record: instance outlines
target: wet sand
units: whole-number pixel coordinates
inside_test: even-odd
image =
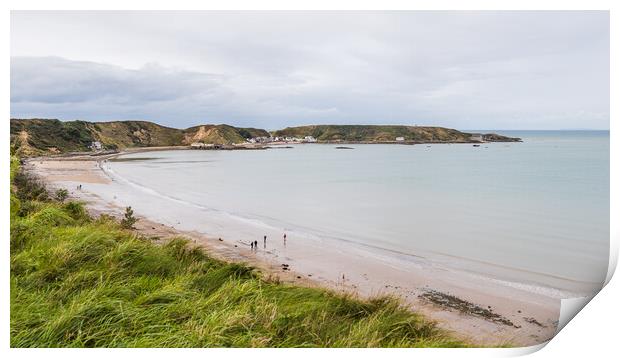
[[[285,245],[281,234],[269,233],[266,249],[263,244],[261,232],[254,237],[210,237],[198,231],[182,230],[170,223],[161,223],[142,216],[136,211],[139,218],[136,229],[145,235],[159,237],[163,240],[180,235],[187,237],[210,252],[214,257],[233,262],[244,262],[259,268],[266,275],[287,282],[303,285],[323,287],[364,297],[371,297],[379,295],[393,295],[399,297],[405,305],[438,322],[440,327],[452,331],[454,335],[478,345],[496,345],[529,346],[549,340],[555,334],[560,310],[560,299],[499,284],[491,280],[476,279],[466,274],[450,272],[440,267],[423,269],[410,262],[396,262],[380,257],[369,257],[367,253],[351,248],[330,246],[328,250],[322,245],[288,237]],[[113,202],[106,200],[89,188],[89,184],[108,184],[111,191],[120,183],[112,181],[102,169],[99,162],[112,156],[96,157],[84,156],[58,159],[30,159],[25,167],[46,181],[49,186],[67,188],[72,198],[85,201],[92,216],[106,213],[120,218],[123,208]],[[250,248],[250,240],[259,240],[258,249],[254,252]],[[77,190],[77,184],[83,184],[83,190]],[[183,217],[183,212],[178,212],[179,219]]]

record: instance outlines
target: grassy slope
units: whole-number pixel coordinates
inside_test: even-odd
[[[167,146],[174,146],[187,145],[194,141],[200,141],[206,143],[228,144],[244,142],[246,138],[270,135],[265,130],[250,128],[238,128],[226,125],[208,125],[189,128],[184,130],[166,127],[151,122],[141,121],[92,122],[78,121],[63,122],[58,120],[44,119],[11,119],[11,143],[17,153],[27,156],[59,152],[82,151],[87,150],[92,141],[100,141],[106,148],[117,149],[132,147]],[[200,127],[211,129],[208,136],[193,138]]]
[[[11,347],[214,347],[218,346],[251,347],[438,347],[464,346],[420,316],[400,307],[394,299],[384,298],[362,301],[320,289],[293,286],[266,279],[249,267],[227,263],[211,258],[199,248],[191,248],[184,239],[175,239],[164,245],[159,245],[130,231],[122,230],[116,222],[108,218],[91,219],[80,204],[72,201],[64,204],[50,201],[42,194],[40,185],[18,171],[18,160],[11,160],[11,305]]]
[[[470,140],[470,134],[453,129],[438,127],[406,126],[401,125],[311,125],[307,126],[290,127],[272,132],[274,136],[286,136],[299,137],[312,136],[321,141],[394,141],[396,137],[402,137],[408,141],[433,142],[466,142]],[[511,139],[506,137],[495,135],[492,139],[500,141]]]
[[[219,144],[240,143],[244,142],[248,138],[263,136],[269,136],[269,134],[266,130],[251,128],[239,128],[221,124],[223,125],[204,125],[192,127],[184,130],[184,142],[189,145],[193,142],[198,142]]]
[[[402,137],[406,140],[431,141],[465,141],[469,139],[469,134],[450,129],[438,127],[418,127],[399,125],[312,125],[310,126],[290,127],[274,132],[274,136],[292,136],[301,137],[310,135],[322,141],[332,141],[336,140],[351,141],[394,141],[396,137]]]
[[[41,119],[15,120],[11,119],[10,124],[11,144],[22,149],[21,154],[27,155],[38,154],[39,152],[72,151],[84,150],[95,139],[88,127],[89,123],[81,121],[65,122],[57,120]]]
[[[108,147],[118,148],[135,147],[160,146],[168,146],[181,145],[183,137],[182,131],[177,129],[161,126],[151,122],[141,121],[117,121],[113,122],[107,122],[91,123],[96,138],[101,142]]]

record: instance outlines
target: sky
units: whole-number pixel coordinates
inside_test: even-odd
[[[385,124],[434,125],[460,129],[609,129],[610,106],[609,13],[601,11],[572,11],[507,12],[479,11],[333,12],[227,12],[201,11],[184,12],[12,11],[11,16],[11,118],[57,118],[63,120],[147,120],[175,128],[186,128],[197,124],[216,123],[272,129],[309,124]]]

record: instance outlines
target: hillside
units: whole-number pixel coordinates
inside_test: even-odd
[[[71,121],[65,122],[54,119],[10,119],[11,145],[15,153],[26,156],[82,151],[88,150],[92,142],[99,141],[107,149],[121,149],[135,147],[182,146],[197,142],[212,144],[226,144],[243,143],[246,139],[256,137],[269,137],[270,133],[262,129],[250,128],[240,128],[223,124],[217,125],[209,124],[183,129],[172,128],[145,121],[125,121],[103,122]],[[290,127],[272,132],[271,135],[279,137],[299,137],[312,136],[320,142],[394,142],[397,137],[402,137],[405,142],[421,143],[438,142],[462,143],[475,141],[470,134],[449,128],[394,125],[310,125],[308,126]],[[482,138],[486,141],[507,142],[521,140],[494,134],[485,134]]]
[[[183,134],[182,130],[162,126],[151,122],[143,121],[117,121],[113,122],[106,122],[92,123],[91,126],[94,138],[105,146],[109,148],[145,147],[154,146],[173,146],[182,144]]]
[[[94,141],[100,141],[106,149],[120,149],[132,147],[173,146],[188,145],[194,142],[225,144],[244,142],[246,138],[257,136],[269,136],[268,132],[260,129],[248,128],[239,128],[227,125],[205,125],[184,129],[171,128],[145,121],[129,121],[97,122],[75,121],[64,122],[54,119],[11,119],[10,125],[11,139],[11,145],[21,155],[29,156],[34,155],[88,150],[89,145]]]
[[[309,126],[290,127],[272,132],[272,136],[285,137],[299,137],[312,136],[319,141],[326,142],[333,142],[337,141],[350,142],[393,142],[398,137],[403,137],[403,141],[416,142],[468,142],[472,141],[471,134],[452,129],[439,127],[406,126],[402,125],[307,125]],[[484,135],[484,139],[490,141],[518,141],[518,138],[511,138],[494,134]]]
[[[10,138],[11,146],[18,150],[20,154],[27,156],[43,153],[56,153],[68,151],[72,151],[85,150],[94,139],[92,132],[89,128],[89,123],[81,121],[63,122],[56,120],[39,119],[17,120],[11,119],[10,124]]]
[[[266,130],[251,128],[239,128],[223,124],[221,125],[202,125],[189,128],[184,131],[184,135],[183,142],[189,144],[195,142],[225,144],[230,143],[240,143],[245,141],[245,139],[250,138],[270,135]]]

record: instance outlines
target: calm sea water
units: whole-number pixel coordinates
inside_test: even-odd
[[[485,274],[499,267],[506,279],[517,280],[533,273],[542,284],[558,286],[558,279],[581,283],[601,283],[607,272],[609,249],[609,131],[499,131],[503,134],[524,138],[524,143],[490,143],[475,147],[469,144],[405,145],[350,145],[354,150],[337,150],[334,145],[313,144],[296,146],[292,149],[273,149],[262,151],[171,151],[133,154],[122,157],[137,160],[106,163],[113,173],[150,193],[205,208],[240,219],[247,224],[285,230],[306,238],[318,237],[322,240],[337,240],[373,250],[382,249],[413,255],[426,255],[446,265]],[[234,228],[220,227],[218,234],[234,233]]]

